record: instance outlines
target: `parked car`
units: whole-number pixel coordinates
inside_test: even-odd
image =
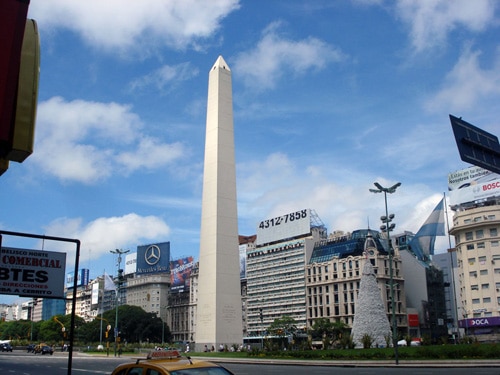
[[[47,354],[53,355],[54,351],[52,347],[47,345],[43,346],[42,345],[41,352],[42,355]]]
[[[30,353],[34,353],[35,349],[35,345],[33,344],[29,344],[27,347],[27,352]]]
[[[13,350],[12,346],[8,343],[2,343],[1,345],[0,343],[0,348],[2,352],[8,351],[6,352],[12,352]]]
[[[159,351],[152,351],[147,358],[142,359],[138,359],[134,362],[118,365],[112,373],[112,375],[139,374],[150,374],[167,375],[171,374],[194,375],[200,374],[223,375],[234,375],[232,372],[221,366],[212,362],[192,359],[189,357],[182,357],[178,351],[173,351],[161,350]]]

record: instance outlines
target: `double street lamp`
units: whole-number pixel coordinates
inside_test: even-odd
[[[121,267],[122,255],[127,253],[131,250],[124,250],[117,249],[109,251],[113,254],[117,254],[118,256],[117,262],[118,272],[117,278],[116,299],[115,324],[114,335],[115,339],[114,352],[114,356],[117,357],[117,348],[119,343],[118,338],[118,309],[120,293],[120,289],[122,284],[123,274],[123,270]]]
[[[391,222],[394,217],[394,213],[389,215],[387,201],[387,194],[393,194],[402,183],[399,182],[388,188],[384,188],[377,182],[374,183],[377,189],[369,189],[370,192],[375,193],[384,193],[385,205],[385,215],[380,218],[384,224],[380,227],[381,231],[387,233],[388,248],[389,256],[389,283],[391,299],[392,321],[392,338],[395,356],[396,366],[398,363],[398,354],[397,331],[396,311],[395,306],[394,278],[393,271],[393,250],[389,232],[395,228],[395,224]]]

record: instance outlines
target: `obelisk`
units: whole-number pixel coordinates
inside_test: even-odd
[[[240,284],[238,229],[236,189],[236,174],[235,161],[231,69],[220,55],[209,72],[203,187],[200,241],[197,315],[195,341],[197,351],[203,351],[205,346],[218,348],[242,343],[242,310]]]

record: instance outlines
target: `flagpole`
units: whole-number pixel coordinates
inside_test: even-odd
[[[457,338],[460,342],[460,331],[458,325],[458,310],[456,292],[454,272],[453,261],[453,255],[454,249],[452,252],[451,238],[450,233],[450,229],[447,211],[447,206],[446,197],[445,193],[443,193],[445,216],[447,227],[449,246],[448,252],[450,256],[450,267],[453,292],[453,297],[454,301],[453,305],[455,312],[455,318],[453,324],[456,328],[457,337],[455,337],[455,344],[457,344]]]
[[[103,324],[103,304],[105,288],[105,268],[103,271],[103,287],[101,297],[101,310],[100,329],[100,343],[102,346],[102,342]]]

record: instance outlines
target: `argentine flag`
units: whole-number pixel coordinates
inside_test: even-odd
[[[430,255],[434,255],[434,245],[436,236],[445,236],[444,219],[444,196],[443,198],[434,209],[431,214],[425,222],[411,241],[410,240],[409,246],[413,253],[421,260],[428,260]]]

